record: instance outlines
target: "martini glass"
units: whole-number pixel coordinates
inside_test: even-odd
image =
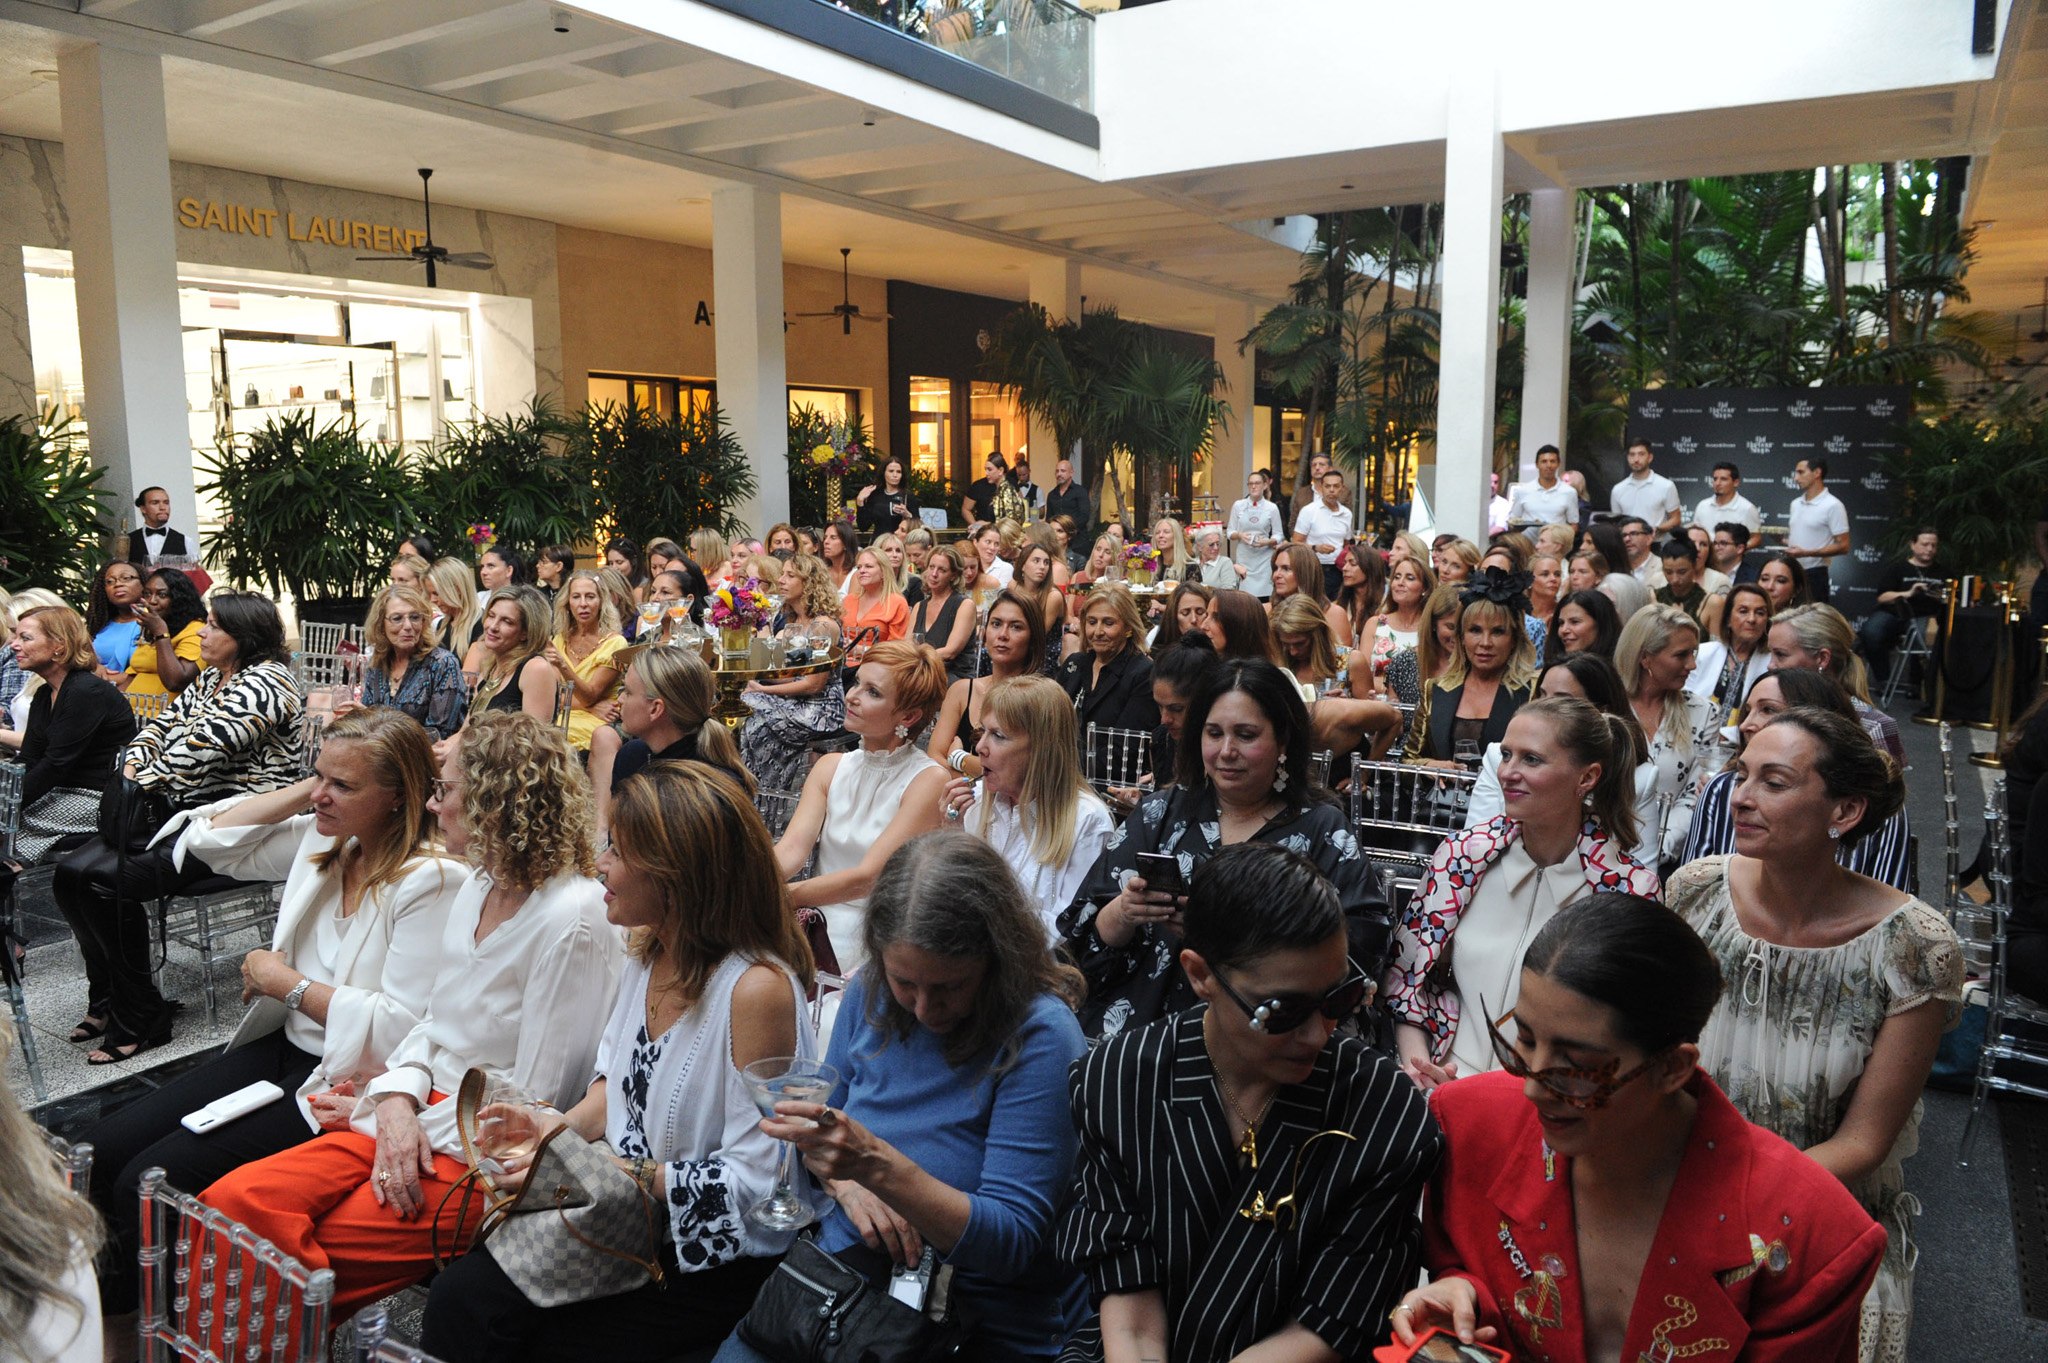
[[[838,1083],[839,1075],[834,1067],[819,1061],[795,1057],[770,1057],[751,1063],[742,1070],[742,1077],[762,1116],[789,1122],[816,1125],[806,1119],[777,1113],[776,1104],[788,1101],[824,1103]],[[815,1212],[795,1188],[794,1145],[785,1144],[773,1192],[746,1210],[749,1219],[769,1230],[790,1231],[798,1230],[815,1220]]]

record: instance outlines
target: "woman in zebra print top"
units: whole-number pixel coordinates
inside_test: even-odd
[[[303,775],[302,692],[287,663],[282,622],[273,603],[257,595],[216,592],[201,639],[203,670],[162,715],[143,728],[121,757],[122,774],[181,810],[288,786]],[[97,837],[59,862],[52,890],[84,953],[89,984],[87,1013],[72,1034],[73,1041],[102,1040],[87,1064],[116,1064],[170,1039],[173,1006],[159,993],[150,970],[151,941],[145,904],[213,876],[197,858],[172,861],[171,840],[125,855]]]

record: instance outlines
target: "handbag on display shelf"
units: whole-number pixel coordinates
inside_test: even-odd
[[[437,1266],[446,1266],[440,1245],[440,1218],[450,1198],[462,1193],[455,1224],[459,1232],[476,1197],[485,1201],[470,1252],[486,1252],[534,1305],[546,1308],[618,1295],[663,1279],[661,1245],[665,1212],[631,1175],[616,1165],[602,1147],[587,1141],[565,1124],[548,1132],[537,1144],[525,1183],[510,1194],[495,1190],[477,1142],[478,1113],[487,1081],[485,1071],[472,1067],[465,1074],[457,1095],[457,1122],[468,1170],[444,1196],[433,1225],[433,1252]]]
[[[885,1256],[858,1244],[836,1256],[821,1249],[810,1238],[799,1238],[762,1286],[752,1306],[736,1328],[740,1340],[775,1363],[861,1363],[867,1359],[893,1363],[930,1363],[962,1357],[970,1334],[957,1316],[952,1296],[952,1265],[939,1265],[929,1245],[917,1269],[898,1268]]]

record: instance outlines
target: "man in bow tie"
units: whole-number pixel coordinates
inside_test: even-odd
[[[169,526],[171,500],[167,491],[158,485],[144,489],[135,500],[135,506],[140,510],[143,524],[129,535],[128,561],[139,566],[145,566],[165,557],[185,558],[190,556],[185,535]]]

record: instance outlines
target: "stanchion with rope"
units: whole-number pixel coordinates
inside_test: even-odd
[[[1946,674],[1950,640],[1954,630],[1956,614],[1962,595],[1963,583],[1951,578],[1944,584],[1947,612],[1940,631],[1937,656],[1933,660],[1934,683],[1931,708],[1927,712],[1911,716],[1913,722],[1937,727],[1943,723],[1946,698]]]
[[[1997,634],[1989,721],[1971,726],[1995,731],[1996,736],[1991,751],[1970,753],[1968,760],[1975,765],[1991,768],[2002,768],[2005,742],[2015,710],[2016,660],[2013,647],[2013,635],[2023,616],[2018,605],[2018,594],[2010,583],[2001,584],[1998,596],[2000,608],[2000,627]]]

